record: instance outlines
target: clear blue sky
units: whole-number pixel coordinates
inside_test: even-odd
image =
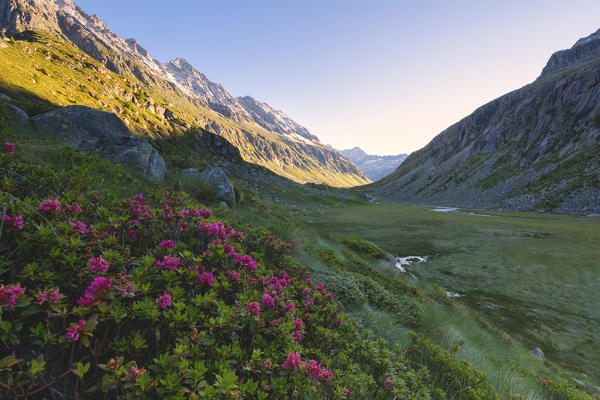
[[[327,143],[337,148],[360,146],[369,153],[390,154],[414,151],[428,143],[434,136],[484,103],[534,80],[554,51],[572,46],[576,40],[600,29],[600,0],[438,0],[407,1],[395,0],[144,0],[75,0],[86,12],[100,16],[117,34],[126,38],[133,37],[157,59],[164,62],[177,57],[184,57],[212,80],[221,84],[234,96],[249,94],[285,112]]]

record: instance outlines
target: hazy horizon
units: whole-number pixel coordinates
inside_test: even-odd
[[[487,102],[536,79],[552,53],[571,46],[580,38],[591,34],[600,27],[600,1],[506,1],[501,3],[464,0],[450,3],[441,1],[344,1],[340,0],[295,2],[275,0],[248,2],[238,0],[200,1],[172,0],[167,8],[157,0],[146,1],[143,8],[133,0],[107,1],[75,0],[87,13],[99,15],[119,36],[135,38],[155,58],[163,62],[179,57],[185,58],[212,81],[219,83],[234,96],[250,95],[279,109],[306,127],[323,142],[341,150],[357,146],[370,154],[386,155],[412,152],[426,145],[434,136]]]

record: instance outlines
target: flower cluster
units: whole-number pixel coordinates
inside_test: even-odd
[[[315,380],[320,380],[324,382],[328,382],[333,376],[333,373],[331,369],[324,370],[318,362],[314,360],[310,360],[307,362],[302,361],[300,354],[296,352],[288,354],[287,358],[282,364],[283,367],[287,369],[302,370],[306,371],[311,378]]]
[[[63,294],[61,294],[59,289],[55,289],[49,292],[41,292],[43,291],[38,292],[38,304],[41,305],[47,300],[51,303],[57,303],[63,298]]]
[[[51,213],[60,213],[61,211],[61,204],[58,200],[54,200],[46,199],[37,207],[37,209],[43,211]]]
[[[4,217],[4,221],[7,225],[11,227],[19,230],[23,229],[24,223],[23,217],[21,216],[9,217],[9,216],[5,214]]]
[[[72,327],[66,329],[67,333],[66,332],[66,337],[67,339],[71,339],[74,341],[78,341],[79,339],[79,334],[83,332],[85,327],[86,321],[82,319],[80,319],[77,324],[72,326]]]
[[[7,308],[14,308],[20,295],[24,293],[25,289],[21,287],[18,283],[17,285],[11,287],[0,285],[0,304]]]
[[[167,255],[163,259],[163,261],[156,261],[155,263],[158,267],[159,269],[163,269],[177,271],[179,266],[183,265],[183,264],[180,258]]]
[[[101,255],[97,258],[90,258],[88,261],[89,268],[91,272],[96,273],[105,273],[107,272],[109,268],[109,264],[107,261],[103,259],[102,255]]]
[[[15,147],[14,143],[9,142],[5,142],[3,146],[3,148],[7,153],[11,155],[14,153]]]

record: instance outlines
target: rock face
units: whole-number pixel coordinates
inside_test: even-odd
[[[276,132],[284,135],[295,136],[299,136],[310,141],[319,141],[318,137],[313,135],[304,127],[291,119],[281,111],[277,110],[265,103],[263,103],[249,96],[244,96],[236,99],[250,115],[253,120],[259,125],[268,130]]]
[[[600,54],[598,50],[599,32],[588,37],[579,41],[572,49],[556,53],[550,60],[543,73],[535,82],[501,97],[483,106],[467,117],[443,131],[424,148],[410,155],[393,174],[368,187],[378,197],[434,205],[465,206],[511,210],[583,214],[600,213]]]
[[[52,134],[57,134],[67,139],[69,144],[79,150],[98,154],[113,161],[130,165],[142,173],[155,178],[162,179],[166,170],[164,161],[158,153],[145,139],[137,137],[131,133],[125,124],[114,114],[82,106],[69,106],[30,118],[31,123],[42,130]]]
[[[225,202],[230,208],[235,208],[236,201],[234,188],[232,184],[228,179],[224,170],[217,167],[212,167],[202,171],[198,176],[211,187],[215,192],[218,199]]]
[[[162,124],[167,130],[186,131],[193,127],[200,127],[220,135],[240,149],[241,156],[247,161],[259,164],[287,177],[302,182],[326,183],[341,186],[350,186],[368,183],[368,179],[350,162],[333,149],[319,143],[317,138],[306,129],[281,112],[250,97],[234,98],[219,84],[212,82],[183,58],[178,58],[166,63],[157,62],[135,39],[124,39],[115,34],[99,17],[87,14],[71,0],[0,0],[0,29],[4,29],[7,35],[13,36],[25,30],[43,30],[66,40],[102,64],[109,70],[125,77],[134,77],[145,85],[142,89],[161,92],[164,98],[173,99],[178,105],[150,104],[146,107],[162,119]],[[112,93],[128,101],[134,100],[132,92]],[[319,159],[314,158],[315,153],[323,157]],[[113,84],[108,79],[106,88]],[[149,131],[145,126],[139,131]],[[105,106],[98,101],[98,108]]]
[[[345,155],[371,180],[376,181],[390,174],[407,158],[408,154],[401,154],[393,156],[387,156],[369,155],[358,147],[353,147],[355,148],[340,151]]]

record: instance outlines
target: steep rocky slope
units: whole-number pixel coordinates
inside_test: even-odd
[[[558,52],[552,56],[540,77],[531,84],[503,96],[483,106],[470,115],[442,132],[425,147],[414,153],[391,175],[368,187],[374,193],[391,199],[436,205],[467,206],[516,210],[550,211],[559,213],[600,214],[600,31],[588,37],[580,40],[570,49]]]
[[[385,156],[373,155],[369,155],[358,147],[353,147],[355,148],[340,151],[345,155],[371,180],[376,181],[390,174],[407,158],[408,154],[391,155]]]
[[[161,137],[203,129],[219,134],[239,148],[244,159],[264,166],[282,175],[300,182],[326,183],[337,186],[351,186],[367,183],[368,179],[348,160],[338,152],[322,144],[304,128],[279,111],[250,97],[234,98],[220,85],[212,82],[181,57],[165,64],[153,59],[148,52],[133,39],[121,39],[97,16],[90,16],[70,0],[0,0],[0,28],[5,36],[29,40],[31,35],[22,36],[26,30],[44,31],[77,47],[81,54],[70,49],[68,62],[55,53],[62,43],[46,38],[42,41],[45,47],[21,45],[3,46],[3,58],[11,58],[14,63],[4,62],[0,67],[0,74],[5,87],[10,84],[22,91],[31,92],[55,105],[77,104],[72,101],[79,97],[64,90],[46,90],[40,83],[44,78],[34,76],[41,69],[54,72],[51,77],[56,83],[87,93],[83,104],[117,113],[137,134]],[[97,92],[83,90],[93,81],[102,85]],[[70,73],[78,69],[86,79],[75,82]],[[40,56],[50,63],[41,68]],[[33,66],[31,70],[23,69],[22,64]],[[23,73],[32,77],[23,79]]]

